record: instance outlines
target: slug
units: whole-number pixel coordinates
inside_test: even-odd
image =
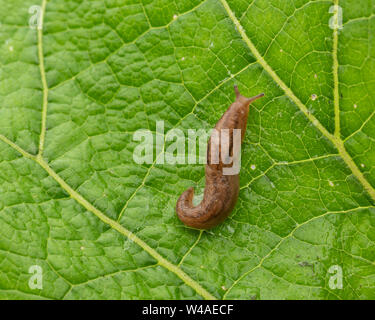
[[[209,229],[216,226],[225,220],[229,215],[233,209],[237,201],[239,193],[239,173],[231,175],[223,174],[223,170],[229,166],[223,163],[222,156],[217,161],[212,161],[211,154],[220,154],[223,141],[216,143],[213,141],[220,141],[216,138],[214,139],[214,131],[209,138],[207,149],[207,163],[205,169],[205,176],[206,184],[203,199],[199,205],[195,206],[193,204],[194,189],[192,187],[183,192],[179,198],[176,205],[176,211],[179,218],[184,224],[190,227],[198,229]],[[236,96],[236,100],[228,109],[217,123],[215,128],[219,133],[224,129],[229,129],[229,153],[234,159],[233,136],[234,129],[241,129],[241,144],[245,135],[250,104],[257,99],[265,95],[262,93],[251,98],[244,97],[240,93],[237,86],[234,86]]]

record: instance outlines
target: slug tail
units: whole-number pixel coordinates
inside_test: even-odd
[[[190,227],[197,228],[199,229],[199,226],[196,221],[200,219],[198,218],[204,213],[200,205],[194,207],[193,201],[194,193],[194,189],[195,188],[191,187],[184,191],[181,195],[178,200],[176,206],[176,211],[179,218],[184,224]]]
[[[205,192],[205,196],[201,203],[194,207],[193,201],[194,193],[194,189],[191,187],[181,194],[177,202],[176,207],[176,211],[179,218],[184,224],[190,227],[197,229],[209,229],[217,225],[221,221],[223,220],[220,214],[222,209],[223,204],[221,200],[223,197],[223,195],[215,194],[207,195]],[[208,197],[211,201],[206,201]]]
[[[176,210],[179,216],[179,217],[185,214],[186,211],[189,211],[186,209],[192,209],[193,207],[194,188],[192,186],[182,193],[177,202],[176,206]]]

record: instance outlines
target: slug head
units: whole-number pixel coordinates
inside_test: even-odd
[[[264,93],[262,93],[250,98],[248,98],[240,94],[237,84],[236,86],[235,84],[234,89],[236,96],[236,102],[239,102],[247,106],[248,106],[254,101],[264,96]]]

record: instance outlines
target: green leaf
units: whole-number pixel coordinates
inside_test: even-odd
[[[309,1],[253,0],[125,0],[0,0],[0,271],[0,298],[9,299],[375,299],[375,293],[375,70],[375,2],[362,0]],[[251,105],[248,127],[242,150],[241,191],[235,210],[225,222],[212,230],[201,232],[184,227],[175,214],[176,200],[187,187],[204,188],[204,165],[137,165],[133,160],[133,133],[139,129],[155,130],[157,121],[165,121],[165,129],[211,129],[234,99],[233,84],[238,84],[243,94],[249,96],[265,91],[265,97]],[[41,267],[42,285],[34,278],[32,266]],[[342,288],[332,285],[335,278],[342,269]],[[35,20],[39,16],[42,28],[35,28]],[[41,15],[31,9],[38,4]],[[331,25],[336,16],[339,25]]]

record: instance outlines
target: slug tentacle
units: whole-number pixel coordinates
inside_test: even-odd
[[[218,163],[212,163],[211,154],[220,154],[221,150],[221,143],[211,135],[208,143],[207,152],[207,164],[205,170],[206,185],[203,199],[199,205],[193,206],[194,189],[192,187],[183,192],[179,198],[176,205],[176,209],[179,219],[186,225],[194,228],[203,229],[208,229],[217,225],[226,219],[233,209],[238,198],[239,190],[239,174],[228,175],[223,173],[223,169],[231,166],[223,163],[220,155]],[[232,135],[234,129],[241,129],[241,142],[243,141],[246,129],[250,103],[264,95],[263,93],[251,98],[244,97],[240,93],[237,86],[235,86],[236,101],[232,104],[217,123],[215,129],[219,132],[223,129],[229,129],[230,134],[229,145],[229,152],[230,156],[234,157],[233,152],[233,140]]]

